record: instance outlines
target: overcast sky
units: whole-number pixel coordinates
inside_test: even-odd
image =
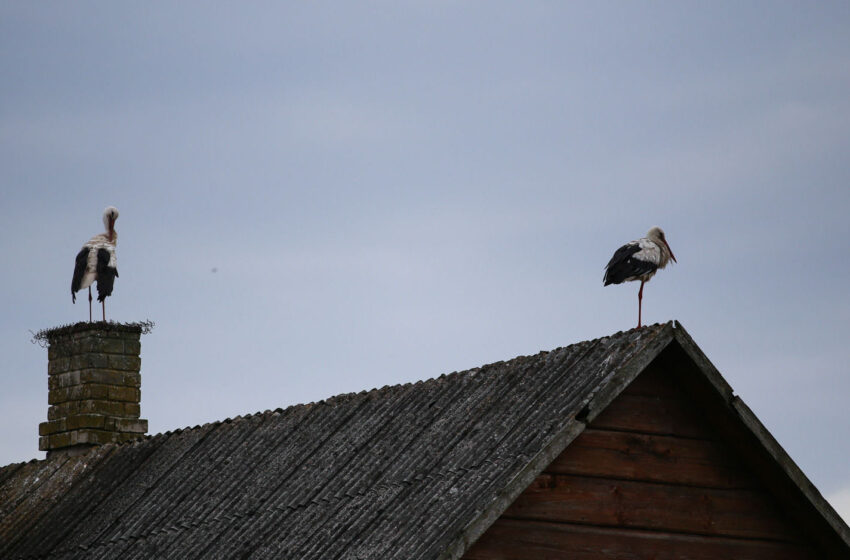
[[[360,390],[417,380],[605,335],[636,326],[637,284],[602,287],[603,267],[617,247],[660,224],[679,261],[658,274],[644,289],[644,322],[677,319],[826,497],[850,519],[850,288],[850,2],[455,2],[165,3],[65,3],[0,1],[0,240],[6,271],[0,278],[0,465],[39,457],[36,426],[47,416],[46,350],[30,342],[32,331],[88,319],[85,297],[72,306],[69,288],[75,255],[83,242],[102,230],[101,213],[107,204],[119,207],[118,281],[107,306],[108,319],[125,322],[152,319],[157,327],[142,339],[142,415],[155,433]]]

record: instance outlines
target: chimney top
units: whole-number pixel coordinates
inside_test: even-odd
[[[128,441],[144,435],[148,429],[147,420],[140,419],[140,395],[141,380],[140,335],[151,331],[151,322],[122,324],[109,322],[81,323],[41,331],[34,336],[34,340],[48,347],[48,420],[39,425],[39,449],[47,452],[48,458],[58,455],[75,455],[85,453],[92,447],[108,443]]]
[[[39,344],[44,347],[65,335],[90,331],[95,329],[104,332],[114,331],[133,332],[137,332],[141,334],[148,334],[153,330],[154,324],[152,321],[146,321],[126,323],[121,323],[109,321],[107,322],[100,321],[94,322],[88,322],[82,321],[73,324],[69,324],[41,330],[33,334],[33,342]]]

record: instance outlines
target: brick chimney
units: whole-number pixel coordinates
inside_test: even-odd
[[[60,455],[76,455],[84,453],[92,447],[112,442],[121,442],[138,438],[147,432],[148,421],[140,418],[141,376],[140,335],[150,331],[151,323],[124,324],[97,322],[84,323],[43,331],[37,334],[35,338],[48,343],[48,421],[39,425],[39,449],[47,452],[48,458]]]

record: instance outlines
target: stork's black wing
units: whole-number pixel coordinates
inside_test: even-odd
[[[113,268],[109,266],[110,256],[109,250],[100,248],[97,254],[97,281],[98,301],[102,302],[106,297],[111,295],[113,290],[114,280],[118,275],[117,268]]]
[[[650,261],[635,258],[635,254],[641,251],[640,245],[636,242],[626,244],[617,250],[607,265],[604,280],[604,285],[615,284],[621,283],[631,278],[652,272],[657,269],[657,264]]]
[[[72,279],[71,289],[72,293],[72,302],[75,303],[75,292],[80,290],[80,286],[87,267],[88,257],[90,249],[87,247],[83,247],[77,255],[75,259],[75,267]]]

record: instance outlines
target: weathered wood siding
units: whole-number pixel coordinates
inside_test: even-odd
[[[468,560],[520,559],[619,559],[686,559],[785,560],[814,559],[822,556],[794,526],[752,471],[747,469],[706,418],[699,405],[678,389],[666,372],[650,367],[590,424],[587,428],[505,512],[464,556]]]

